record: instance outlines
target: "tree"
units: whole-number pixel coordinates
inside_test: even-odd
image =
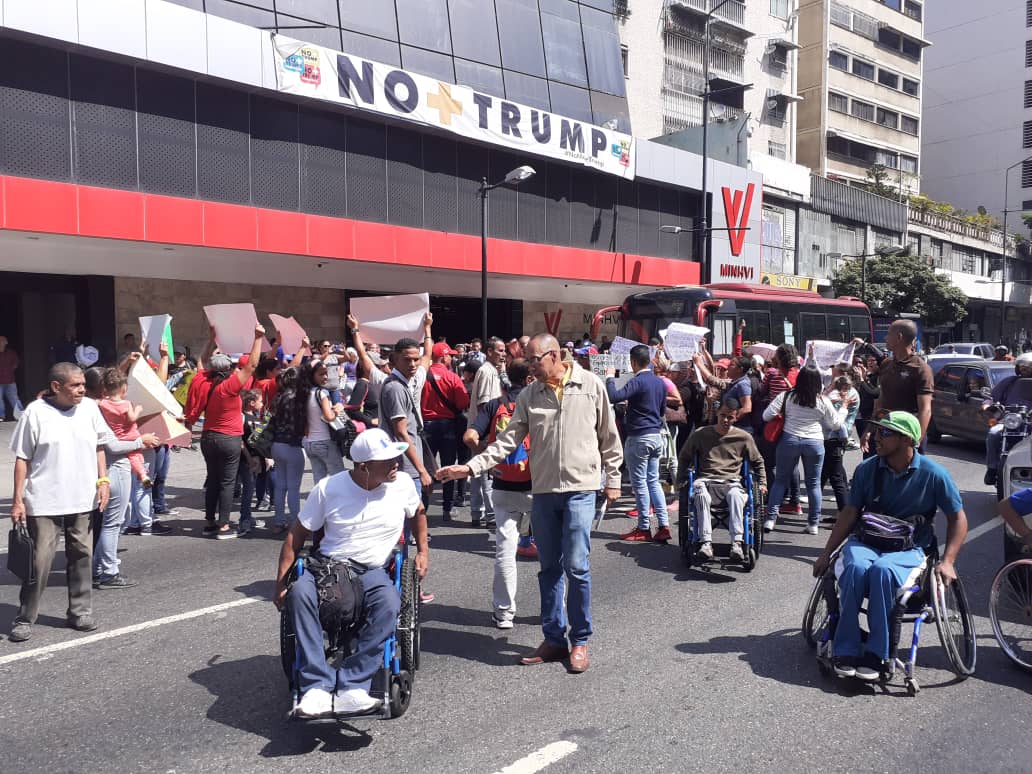
[[[908,255],[884,255],[866,259],[866,286],[863,299],[872,309],[884,309],[896,312],[914,312],[920,315],[924,324],[930,327],[955,323],[966,317],[967,296],[944,275],[938,274],[920,257]],[[860,297],[863,284],[861,259],[850,259],[833,274],[832,281],[838,294]]]
[[[897,188],[885,183],[889,176],[888,168],[881,164],[874,164],[866,171],[866,177],[868,182],[867,187],[870,192],[888,198],[899,199],[899,192]]]

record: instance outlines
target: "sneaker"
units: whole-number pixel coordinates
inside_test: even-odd
[[[140,535],[142,530],[140,526],[136,525],[135,526],[131,526],[123,530],[122,533],[124,535]]]
[[[819,535],[819,528],[817,524],[808,524],[805,530],[806,534],[813,535]]]
[[[157,535],[166,535],[173,532],[173,528],[162,522],[155,520],[152,524],[151,533]]]
[[[219,528],[217,524],[213,520],[207,522],[203,528],[203,533],[210,534],[216,532]]]
[[[744,561],[745,557],[742,541],[734,541],[731,547],[729,555],[731,560],[736,561]]]
[[[421,591],[420,595],[421,603],[425,604],[432,603],[435,599],[435,595],[431,592],[425,591]]]
[[[992,469],[986,471],[984,477],[984,484],[987,486],[995,486],[997,482],[997,470]]]
[[[154,515],[170,517],[178,516],[180,512],[176,509],[166,509],[159,510],[153,510]]]
[[[69,627],[82,632],[89,632],[97,629],[98,625],[92,615],[87,614],[74,618],[68,618],[67,623]]]
[[[255,510],[260,511],[271,511],[271,503],[269,499],[265,498],[258,503]]]
[[[712,560],[714,557],[712,543],[707,541],[707,542],[702,543],[697,551],[697,556],[702,559],[707,560]]]
[[[515,626],[513,620],[508,618],[500,617],[496,614],[493,614],[494,625],[499,629],[511,629]]]
[[[802,506],[798,503],[790,503],[788,504],[783,504],[779,509],[779,514],[794,515],[802,515]]]
[[[217,528],[216,535],[216,539],[223,540],[233,539],[239,536],[236,529],[234,529],[232,525],[228,524],[221,528]]]
[[[334,715],[346,714],[367,713],[380,709],[384,703],[380,700],[372,698],[368,692],[360,688],[352,688],[337,690],[332,696],[332,711]]]
[[[323,689],[315,688],[306,691],[293,712],[297,717],[311,718],[320,718],[332,716],[334,709],[334,695]]]
[[[775,526],[775,519],[768,519],[763,522],[763,532],[768,533],[772,532]]]
[[[659,526],[653,538],[653,540],[658,543],[666,543],[670,541],[672,537],[668,526]]]
[[[868,682],[875,682],[880,678],[882,670],[882,661],[872,653],[866,652],[860,663],[856,666],[855,673],[855,678]]]
[[[516,553],[518,557],[533,559],[538,558],[538,549],[532,539],[525,545],[518,545]]]
[[[855,661],[854,657],[838,656],[833,659],[832,663],[833,669],[836,675],[846,678],[855,677],[857,673]]]
[[[638,509],[634,508],[627,512],[626,515],[631,518],[637,519],[639,513]],[[653,507],[650,507],[650,516],[655,514],[655,512]]]
[[[27,640],[31,637],[31,624],[24,622],[15,622],[9,635],[8,639],[13,642],[23,642]]]
[[[646,529],[634,528],[631,531],[620,536],[621,541],[636,542],[648,542],[652,540],[652,535],[651,531]]]
[[[120,574],[117,574],[105,579],[99,578],[94,580],[93,588],[98,590],[119,589],[131,588],[137,586],[139,582],[131,580]]]

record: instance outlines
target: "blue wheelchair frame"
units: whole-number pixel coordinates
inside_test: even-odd
[[[743,515],[743,546],[745,557],[743,568],[750,573],[755,567],[762,551],[763,537],[761,528],[763,517],[763,499],[751,472],[748,458],[743,458],[741,474],[741,478],[747,497]],[[695,481],[698,462],[697,457],[687,472],[686,482],[679,495],[679,538],[682,560],[689,568],[696,560],[695,554],[696,516],[692,493]],[[711,518],[722,526],[728,526],[726,522],[729,517],[711,510]]]
[[[383,701],[382,709],[378,713],[322,718],[316,720],[351,720],[357,717],[376,717],[387,719],[399,717],[405,713],[410,703],[415,673],[419,666],[419,624],[420,586],[418,576],[409,560],[407,540],[393,550],[391,568],[393,584],[402,601],[398,623],[384,644],[382,665],[372,680],[370,695]],[[296,708],[301,698],[298,676],[301,666],[301,653],[294,643],[296,642],[287,610],[281,612],[281,654],[293,697],[293,708]],[[337,661],[347,657],[351,642],[327,653],[328,660]],[[293,572],[296,579],[305,573],[305,556],[296,558]],[[408,657],[400,642],[399,634],[411,638]],[[288,668],[284,652],[287,647],[293,648],[293,657]],[[407,573],[412,580],[407,589],[404,581]],[[406,591],[409,595],[410,616],[406,608]]]

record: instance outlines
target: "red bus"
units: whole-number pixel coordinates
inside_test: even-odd
[[[595,314],[591,331],[593,339],[597,339],[603,316],[615,312],[620,312],[619,335],[629,339],[646,342],[675,322],[698,325],[711,329],[710,351],[717,355],[727,355],[732,352],[735,333],[741,319],[746,321],[744,342],[791,343],[801,350],[809,340],[847,341],[857,336],[871,342],[873,334],[871,314],[867,306],[855,297],[824,298],[815,292],[776,288],[767,285],[720,283],[703,286],[686,286],[628,296],[621,306],[603,308]]]

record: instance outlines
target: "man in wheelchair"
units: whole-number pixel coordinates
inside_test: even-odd
[[[724,399],[718,411],[716,424],[700,428],[693,433],[681,451],[678,468],[686,473],[692,466],[697,466],[695,478],[690,496],[695,509],[699,545],[698,554],[700,559],[713,560],[711,506],[726,503],[729,513],[729,530],[731,539],[730,558],[741,562],[745,559],[743,544],[744,530],[744,512],[748,497],[742,482],[743,461],[747,457],[759,484],[760,492],[766,495],[766,480],[763,460],[751,434],[734,426],[740,411],[740,405],[735,398]]]
[[[833,641],[833,669],[838,676],[875,682],[890,668],[890,618],[899,589],[914,583],[923,568],[927,550],[934,551],[935,537],[933,523],[936,510],[941,509],[947,517],[947,544],[942,558],[935,571],[946,586],[958,578],[954,565],[967,532],[967,521],[958,489],[946,469],[916,450],[922,436],[919,420],[909,412],[893,411],[881,419],[868,422],[873,426],[877,455],[864,461],[856,468],[846,507],[840,512],[825,548],[813,565],[814,578],[824,577],[836,548],[843,546],[834,567],[839,589],[839,618]],[[866,645],[862,640],[859,617],[865,597],[868,634]]]
[[[302,696],[295,712],[298,717],[311,718],[374,712],[383,704],[369,695],[372,678],[382,663],[384,646],[396,627],[400,604],[399,595],[385,567],[408,519],[418,549],[413,565],[422,578],[428,569],[428,544],[425,512],[411,476],[399,471],[399,461],[409,444],[392,442],[382,429],[369,429],[357,436],[350,451],[356,468],[325,478],[313,489],[285,539],[280,554],[274,603],[291,617],[301,661],[298,677]],[[320,557],[346,562],[360,580],[363,593],[364,620],[357,624],[354,650],[335,671],[326,659],[315,572],[306,571],[288,587],[288,580],[298,554],[310,534],[324,530],[318,549]]]

